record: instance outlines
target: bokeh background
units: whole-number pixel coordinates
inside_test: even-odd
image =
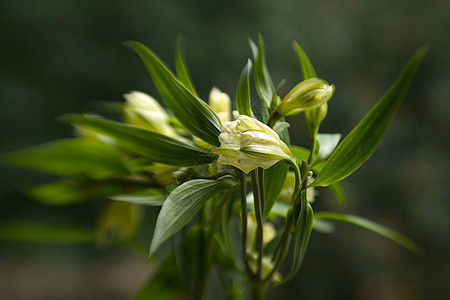
[[[276,299],[446,299],[450,293],[449,154],[450,72],[450,2],[443,0],[408,0],[393,1],[375,0],[265,1],[235,0],[224,1],[184,0],[89,1],[83,0],[3,1],[0,5],[0,154],[71,135],[71,128],[54,119],[63,113],[94,111],[94,100],[122,101],[122,94],[132,90],[141,90],[157,96],[156,90],[138,57],[121,44],[126,40],[139,40],[154,50],[172,67],[177,34],[182,34],[187,41],[186,54],[192,77],[201,96],[205,99],[214,85],[234,96],[239,73],[250,56],[248,38],[256,39],[259,33],[265,37],[268,66],[276,83],[286,78],[285,91],[301,80],[301,72],[290,42],[297,40],[309,55],[319,76],[336,85],[336,93],[329,105],[329,112],[321,131],[348,133],[388,88],[409,56],[420,45],[429,44],[431,48],[404,102],[377,151],[363,167],[343,182],[348,198],[346,212],[358,214],[396,229],[422,244],[427,252],[424,256],[416,256],[386,239],[346,224],[337,224],[337,231],[331,235],[313,233],[301,273],[286,286],[275,288],[269,298]],[[147,279],[152,270],[145,259],[125,250],[113,248],[98,250],[94,245],[46,245],[0,241],[0,299],[129,299]],[[60,225],[94,226],[99,207],[92,203],[57,208],[38,205],[24,196],[22,189],[49,179],[43,174],[2,166],[0,176],[0,220],[25,220]],[[292,118],[291,134],[296,144],[309,146],[302,116]],[[314,210],[343,211],[326,190],[320,190]]]

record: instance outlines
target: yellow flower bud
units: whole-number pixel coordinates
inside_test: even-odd
[[[169,124],[167,113],[155,99],[144,93],[136,91],[133,91],[124,95],[126,102],[124,109],[124,118],[127,123],[166,135],[173,137],[178,137],[174,129]]]
[[[299,83],[289,92],[277,108],[278,113],[282,116],[287,116],[297,114],[301,112],[318,106],[328,101],[334,93],[334,85],[329,85],[328,82],[318,78],[310,78]]]
[[[266,169],[271,167],[280,160],[295,160],[288,146],[281,140],[276,132],[266,125],[256,119],[246,116],[238,116],[237,120],[225,123],[225,131],[219,135],[219,140],[221,144],[218,150],[220,155],[218,161],[219,164],[228,164],[236,167],[247,173],[258,167]]]
[[[231,109],[231,101],[229,95],[223,92],[219,89],[217,87],[213,87],[210,92],[209,97],[209,104],[211,107],[217,114],[222,123],[230,121]]]

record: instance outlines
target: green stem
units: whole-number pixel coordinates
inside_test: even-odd
[[[246,195],[247,197],[246,190],[246,177],[244,172],[240,171],[239,170],[240,186],[240,193],[241,213],[241,217],[242,231],[241,236],[242,252],[242,256],[246,271],[249,278],[253,277],[253,274],[249,266],[247,252],[247,230],[248,226],[247,221],[247,210]]]
[[[219,199],[215,208],[211,223],[210,230],[204,245],[204,254],[201,260],[200,279],[199,298],[203,299],[205,293],[209,271],[211,264],[211,255],[215,232],[219,224],[223,208],[227,200],[231,199],[236,188],[231,188],[222,194],[222,195]]]
[[[256,249],[258,253],[257,262],[257,270],[256,272],[257,278],[261,278],[263,269],[262,262],[264,248],[263,241],[264,202],[264,193],[263,189],[264,185],[263,178],[263,168],[258,168],[252,172],[252,183],[254,198],[254,202],[256,221],[257,225],[256,238]]]
[[[311,139],[312,140],[312,144],[308,159],[307,164],[308,162],[308,168],[310,168],[312,162],[313,156],[316,150],[316,134],[314,134]],[[307,172],[306,170],[305,172]],[[309,172],[309,169],[308,170]]]
[[[252,300],[263,300],[266,298],[266,294],[268,286],[268,283],[260,281],[254,281],[252,285]]]

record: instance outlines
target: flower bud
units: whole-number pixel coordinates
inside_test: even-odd
[[[136,91],[133,91],[124,95],[126,102],[124,109],[124,118],[127,123],[153,131],[172,137],[178,137],[175,131],[169,124],[167,113],[155,99],[144,93]]]
[[[311,109],[305,110],[306,124],[309,133],[311,137],[315,136],[319,130],[319,126],[326,116],[328,108],[328,106],[327,102],[324,103]]]
[[[209,95],[209,104],[211,107],[217,114],[219,118],[222,123],[230,121],[231,109],[231,101],[229,95],[223,92],[219,89],[217,87],[213,87]]]
[[[328,101],[334,93],[334,85],[330,85],[324,80],[316,78],[311,78],[303,81],[296,85],[286,96],[277,108],[278,113],[282,116],[287,116],[297,114],[301,112],[318,106]]]
[[[278,134],[269,127],[256,119],[246,116],[239,116],[236,120],[225,124],[225,131],[219,135],[219,140],[222,145],[218,148],[220,156],[217,163],[231,165],[236,167],[247,173],[258,167],[266,169],[271,167],[280,160],[295,160],[288,146],[279,138]]]

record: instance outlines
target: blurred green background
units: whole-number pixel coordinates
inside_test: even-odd
[[[450,2],[445,0],[357,1],[252,1],[160,0],[154,1],[21,0],[3,1],[0,7],[0,121],[1,133],[0,154],[71,135],[71,127],[54,120],[61,113],[95,111],[94,100],[122,101],[122,94],[132,90],[141,90],[157,96],[156,90],[138,57],[121,44],[126,40],[138,40],[154,50],[172,67],[177,34],[182,34],[187,41],[186,54],[192,77],[201,96],[206,99],[212,86],[217,86],[231,95],[235,94],[238,76],[250,55],[248,38],[256,39],[260,32],[265,38],[267,61],[275,82],[287,79],[281,95],[301,80],[301,72],[290,42],[297,40],[309,55],[319,75],[337,87],[321,131],[348,133],[388,88],[409,56],[419,46],[427,42],[431,48],[404,102],[377,151],[367,163],[343,183],[348,196],[347,212],[361,215],[396,229],[422,244],[426,251],[425,257],[417,257],[390,241],[346,224],[337,224],[337,231],[330,236],[314,232],[301,273],[286,286],[275,288],[269,298],[278,299],[446,299],[450,293],[449,165],[448,115],[450,111]],[[130,299],[152,271],[145,259],[120,249],[97,250],[93,245],[44,245],[0,241],[0,299]],[[62,225],[93,226],[100,206],[94,202],[66,207],[48,207],[34,203],[21,192],[24,188],[52,179],[44,174],[2,166],[0,185],[0,220],[23,220]],[[296,144],[309,146],[302,116],[292,118],[291,136]],[[342,211],[325,189],[320,191],[314,210]]]

